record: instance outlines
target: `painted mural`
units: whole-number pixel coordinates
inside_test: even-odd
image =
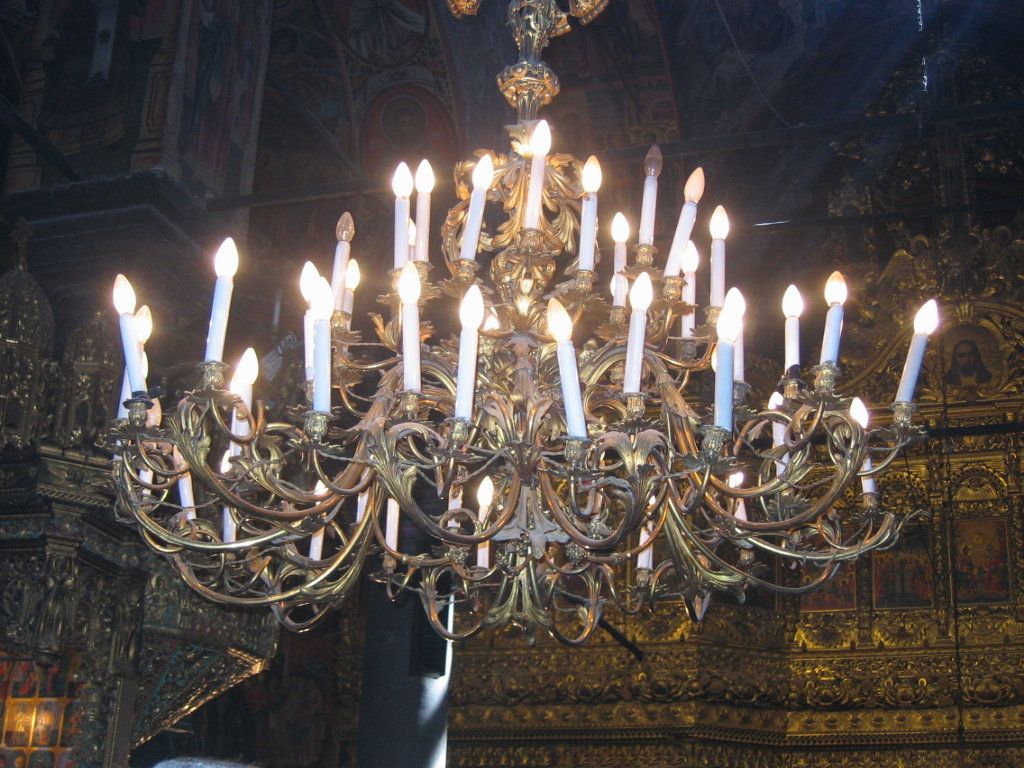
[[[934,568],[931,558],[931,537],[924,530],[908,530],[896,546],[883,552],[877,552],[872,555],[873,598],[875,609],[895,609],[932,607],[934,599]]]
[[[45,666],[23,658],[0,656],[0,768],[62,768],[69,765],[73,738],[80,730],[80,706],[74,701],[76,685],[73,681],[75,658],[64,657],[63,664]]]

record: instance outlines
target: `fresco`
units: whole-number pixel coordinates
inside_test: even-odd
[[[874,606],[878,609],[932,607],[934,599],[934,572],[931,556],[930,537],[925,532],[908,530],[896,546],[883,552],[875,552],[872,556],[873,594]]]
[[[1011,580],[1007,552],[1007,523],[1005,519],[954,520],[953,527],[953,570],[956,600],[962,604],[984,604],[1008,602],[1011,598]]]

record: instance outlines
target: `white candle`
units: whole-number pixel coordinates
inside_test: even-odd
[[[772,420],[772,436],[773,448],[777,448],[785,445],[786,424]],[[771,410],[781,410],[784,403],[784,396],[775,390],[769,399],[767,407]],[[782,476],[789,459],[789,455],[787,452],[781,460],[776,462],[776,470],[778,476]]]
[[[479,159],[472,175],[473,188],[470,198],[470,203],[460,251],[460,260],[474,261],[477,253],[487,192],[493,179],[493,162],[489,154],[485,154]]]
[[[580,229],[579,270],[594,271],[598,200],[597,193],[601,185],[602,177],[600,165],[596,157],[591,156],[584,167],[582,175],[583,193]]]
[[[313,262],[306,261],[300,275],[300,291],[308,306],[303,318],[304,330],[304,365],[306,381],[313,380],[314,368],[314,323],[311,304],[320,276]]]
[[[127,365],[123,374],[121,391],[118,403],[117,419],[123,419],[128,417],[128,408],[125,402],[132,397]]]
[[[851,403],[850,408],[850,416],[866,431],[869,425],[869,414],[864,404],[859,397],[855,397]],[[876,486],[874,477],[865,475],[861,477],[862,492],[865,494],[872,494],[876,493]],[[872,462],[869,456],[864,459],[861,469],[862,472],[869,472],[872,468]]]
[[[237,524],[229,506],[222,507],[222,539],[223,543],[234,543],[237,539]],[[229,475],[231,472],[230,452],[228,451],[223,455],[220,471],[222,475]]]
[[[392,550],[397,551],[399,539],[399,522],[400,508],[397,501],[392,498],[388,498],[386,508],[386,517],[385,540],[388,547]]]
[[[251,346],[245,351],[236,367],[236,371],[231,381],[230,391],[239,396],[244,406],[245,412],[252,413],[253,386],[259,372],[259,363],[254,350]],[[248,435],[248,421],[240,420],[236,409],[232,409],[232,415],[231,430],[233,434],[243,437]],[[236,455],[240,452],[241,446],[233,442],[231,446]],[[245,435],[240,433],[244,424],[247,431]]]
[[[408,226],[407,230],[408,234],[408,261],[415,261],[416,259],[417,228],[415,222],[410,218],[408,221]]]
[[[350,259],[348,263],[344,285],[344,296],[343,300],[342,311],[348,313],[348,327],[351,327],[352,314],[354,306],[354,292],[361,280],[361,275],[357,259]]]
[[[726,255],[725,240],[728,235],[730,227],[728,216],[720,204],[715,210],[711,218],[710,227],[712,238],[712,246],[710,268],[710,298],[709,305],[713,307],[722,307],[725,295],[725,259]]]
[[[530,176],[524,216],[524,227],[528,229],[537,229],[540,223],[543,189],[546,171],[546,157],[551,145],[551,134],[547,121],[541,119],[532,132],[529,141],[529,149],[532,155],[530,166]]]
[[[744,335],[745,337],[745,324],[742,324],[734,345],[734,380],[738,382],[745,382]]]
[[[624,275],[620,274],[615,274],[612,279],[610,286],[613,299],[613,306],[620,307],[625,307],[626,303],[626,299],[628,292],[628,281]]]
[[[404,384],[406,390],[418,391],[421,386],[420,355],[420,329],[418,301],[421,293],[421,284],[415,264],[408,263],[403,269],[399,279],[398,290],[402,304]]]
[[[588,437],[585,419],[575,350],[571,340],[572,330],[572,320],[558,299],[551,298],[548,304],[548,324],[550,333],[556,341],[556,351],[559,369],[567,429],[569,436],[584,439]]]
[[[638,568],[652,570],[653,568],[654,546],[652,542],[652,544],[638,553],[637,564]],[[648,544],[651,540],[654,529],[653,521],[645,525],[641,526],[639,533],[639,545],[641,548]]]
[[[401,269],[408,260],[409,256],[408,237],[408,223],[410,211],[410,196],[413,190],[414,181],[410,170],[406,162],[401,162],[394,175],[392,184],[395,197],[394,237],[394,269]]]
[[[690,176],[684,186],[684,204],[680,213],[663,276],[670,277],[678,276],[681,270],[685,272],[683,265],[685,251],[690,245],[690,239],[697,211],[697,204],[703,195],[704,187],[704,174],[702,168],[698,167]]]
[[[715,422],[716,426],[732,431],[733,425],[733,405],[734,343],[742,328],[743,317],[745,310],[745,302],[739,290],[733,287],[726,296],[717,323],[718,342],[717,347],[717,364],[715,382]]]
[[[179,503],[185,513],[187,519],[196,519],[194,493],[190,472],[185,472],[179,476],[176,484],[179,496]],[[186,468],[186,464],[177,447],[175,445],[172,449],[172,459],[175,469],[180,471]]]
[[[825,298],[830,307],[827,313],[820,360],[819,364],[824,365],[827,361],[837,365],[839,358],[839,348],[844,315],[843,305],[847,297],[847,288],[845,280],[837,270],[828,279],[825,290]]]
[[[630,234],[630,228],[627,220],[621,212],[617,212],[613,218],[611,228],[612,237],[615,244],[614,250],[613,273],[618,274],[622,272],[626,267],[626,242],[629,238]]]
[[[415,178],[415,185],[417,193],[416,206],[416,227],[417,237],[415,245],[415,261],[429,261],[429,238],[431,199],[431,193],[435,184],[435,178],[430,164],[425,158],[419,165]]]
[[[692,305],[696,305],[696,281],[695,274],[699,264],[699,255],[692,241],[688,241],[681,262],[681,267],[683,271],[684,283],[681,297],[683,302]],[[695,328],[696,314],[695,310],[681,318],[681,336],[685,338],[692,337]]]
[[[339,218],[336,229],[337,242],[331,280],[331,286],[334,299],[334,308],[340,311],[343,307],[343,299],[347,269],[351,251],[351,241],[354,235],[354,222],[350,213],[346,212]]]
[[[322,556],[325,527],[322,527],[310,536],[309,555],[309,559],[314,560],[321,560]],[[323,482],[318,480],[314,490],[315,496],[326,496],[327,489]]]
[[[275,330],[279,327],[283,292],[279,286],[275,293],[274,303],[273,307],[272,326]]]
[[[114,286],[113,297],[115,308],[119,315],[119,323],[125,360],[126,371],[132,393],[140,393],[144,395],[148,390],[142,368],[141,352],[138,340],[134,314],[136,299],[134,291],[129,281],[124,276],[119,274],[115,280]]]
[[[914,326],[915,333],[912,337],[896,396],[895,402],[912,402],[919,374],[930,334],[936,329],[939,320],[937,302],[932,298],[922,306],[915,317]]]
[[[221,245],[216,255],[214,264],[217,277],[214,290],[205,360],[210,361],[218,361],[222,360],[233,288],[233,279],[238,267],[238,252],[234,240],[229,237]]]
[[[657,193],[658,189],[658,178],[663,168],[663,160],[660,148],[654,144],[647,154],[644,165],[645,175],[639,231],[639,244],[653,245],[654,237]]]
[[[804,303],[801,294],[795,285],[790,285],[785,292],[782,302],[782,306],[785,322],[784,372],[788,373],[793,366],[800,366],[800,348],[799,319],[804,307]]]
[[[478,518],[482,528],[486,527],[494,492],[493,482],[489,476],[485,476],[477,489],[478,513]],[[490,567],[489,563],[490,541],[485,541],[477,544],[477,566],[486,569]]]
[[[369,497],[369,490],[365,490],[357,496],[357,502],[356,517],[355,521],[357,524],[361,522],[365,514]]]
[[[640,391],[640,383],[642,375],[646,332],[647,310],[653,300],[653,290],[649,274],[643,271],[635,281],[630,292],[630,301],[632,308],[629,325],[623,391],[627,393],[636,393]]]
[[[331,328],[330,321],[333,310],[333,293],[325,278],[320,278],[314,290],[311,303],[311,311],[314,323],[314,342],[313,411],[331,412]]]
[[[473,407],[476,378],[479,332],[484,316],[484,304],[482,295],[478,285],[473,284],[466,293],[460,306],[460,318],[462,326],[459,348],[455,405],[454,414],[456,418],[471,419]]]

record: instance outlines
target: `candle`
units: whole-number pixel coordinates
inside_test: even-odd
[[[658,178],[662,170],[663,164],[662,154],[658,145],[653,145],[646,156],[644,164],[645,178],[643,192],[641,214],[639,229],[639,244],[653,245],[654,237],[657,192],[658,190]]]
[[[399,535],[399,520],[400,508],[397,501],[392,498],[388,498],[386,508],[386,520],[385,539],[387,547],[397,552]]]
[[[312,313],[311,304],[316,287],[320,278],[319,272],[311,261],[306,261],[300,275],[300,291],[308,306],[304,316],[304,364],[306,381],[313,380],[314,356],[314,322]]]
[[[725,298],[717,323],[718,342],[717,347],[717,365],[715,381],[715,425],[731,431],[733,427],[733,383],[734,365],[733,361],[735,340],[741,331],[746,302],[738,289],[732,288]]]
[[[230,391],[239,396],[244,406],[245,413],[252,413],[253,385],[259,373],[259,363],[254,350],[251,346],[243,354],[238,364],[230,385]],[[240,437],[248,436],[248,421],[243,422],[238,416],[237,409],[233,409],[232,413],[231,432]],[[240,452],[241,446],[233,442],[231,446],[236,455]],[[243,423],[246,424],[246,435],[239,433]]]
[[[620,274],[615,274],[611,280],[610,287],[613,299],[613,306],[620,307],[625,307],[626,303],[626,298],[628,291],[628,281],[624,275]]]
[[[342,311],[348,313],[347,326],[351,328],[352,315],[354,304],[354,292],[361,280],[361,275],[357,259],[350,259],[348,263],[344,285],[344,296],[343,300]]]
[[[729,220],[724,208],[720,205],[715,209],[710,222],[710,230],[712,237],[710,292],[710,307],[722,307],[725,295],[725,240],[728,235],[730,227]]]
[[[782,307],[785,321],[784,371],[788,375],[791,368],[800,366],[800,350],[799,319],[804,307],[804,303],[801,294],[795,285],[790,285],[785,292],[782,302]]]
[[[415,256],[417,239],[417,228],[415,222],[410,218],[408,221],[408,260],[413,261],[417,260]]]
[[[148,361],[145,355],[145,345],[149,338],[153,328],[152,315],[148,305],[142,305],[134,314],[134,321],[135,332],[142,363],[142,381],[148,380]],[[123,376],[120,401],[119,399],[117,419],[126,418],[128,414],[128,409],[124,403],[132,397],[127,364]],[[158,400],[153,404],[156,409]]]
[[[652,570],[653,566],[654,547],[653,543],[638,553],[637,564],[638,568]],[[651,540],[655,525],[653,520],[645,525],[642,525],[639,532],[639,547],[644,548]],[[654,500],[653,498],[648,501],[648,507],[653,504]]]
[[[414,181],[410,170],[406,162],[401,162],[394,175],[392,185],[395,196],[394,241],[394,269],[401,269],[409,258],[408,235],[408,224],[410,209],[410,196],[412,192]]]
[[[330,321],[333,310],[333,294],[327,279],[320,277],[314,289],[311,302],[311,311],[314,324],[314,343],[313,410],[321,412],[331,412],[331,328]]]
[[[136,298],[133,288],[127,278],[119,274],[115,280],[113,294],[114,307],[118,313],[126,370],[132,394],[142,397],[147,396],[148,390],[142,368],[141,354],[134,317]]]
[[[540,222],[544,182],[545,178],[547,154],[551,144],[551,134],[547,121],[540,120],[529,137],[529,150],[532,155],[530,166],[530,174],[525,213],[524,227],[528,229],[538,229]]]
[[[272,328],[276,331],[279,326],[283,292],[280,285],[275,292],[272,321]]]
[[[334,299],[334,310],[341,310],[343,306],[343,298],[346,272],[351,252],[351,241],[354,236],[354,222],[350,213],[346,212],[339,218],[336,228],[337,242],[331,280],[331,286]]]
[[[235,520],[230,507],[226,505],[222,508],[222,539],[223,543],[234,543],[237,539],[237,524]],[[230,451],[226,451],[223,456],[220,469],[220,473],[225,476],[230,475],[231,473]]]
[[[928,337],[936,329],[939,320],[937,302],[932,298],[920,308],[915,318],[914,325],[914,331],[898,388],[895,402],[911,402],[913,397],[928,341]]]
[[[866,431],[869,425],[869,414],[864,404],[859,397],[855,397],[851,403],[850,408],[850,416]],[[876,489],[875,479],[872,476],[862,475],[861,479],[862,491],[865,494],[876,494]],[[870,455],[864,459],[861,469],[862,472],[869,472],[873,469]]]
[[[736,498],[733,511],[734,517],[744,521],[748,520],[744,498]],[[732,488],[740,488],[744,480],[744,476],[742,472],[738,471],[730,474],[727,478],[727,484]],[[745,548],[751,548],[753,545],[746,541],[740,540],[738,544]]]
[[[703,169],[698,167],[690,176],[684,186],[684,204],[681,210],[663,275],[665,277],[673,277],[678,275],[681,269],[685,272],[683,265],[685,251],[690,245],[690,239],[697,211],[697,204],[703,195],[705,183]]]
[[[482,295],[478,285],[473,284],[466,292],[460,307],[460,318],[462,326],[459,348],[455,406],[454,412],[455,418],[471,419],[472,415],[476,377],[479,331],[484,315],[484,304]]]
[[[772,440],[773,448],[779,448],[785,444],[785,436],[787,429],[786,424],[772,420]],[[774,391],[768,401],[768,408],[771,410],[780,410],[784,404],[785,399],[781,393]],[[781,460],[776,462],[777,475],[781,477],[789,460],[789,455],[788,453],[783,456]]]
[[[186,519],[196,519],[195,507],[194,492],[190,473],[186,471],[179,476],[176,484],[179,496],[179,503],[185,513]],[[176,470],[182,470],[187,468],[183,458],[175,445],[172,449],[172,461]]]
[[[630,228],[627,220],[621,212],[617,212],[613,218],[611,228],[612,237],[615,244],[614,250],[613,273],[616,274],[622,273],[626,266],[626,242],[629,238],[630,234]]]
[[[647,314],[647,310],[653,300],[653,290],[649,274],[643,271],[635,281],[630,291],[630,301],[632,308],[630,319],[627,346],[623,390],[626,394],[639,392],[643,367]]]
[[[488,517],[493,500],[494,490],[493,482],[489,476],[485,476],[477,489],[478,517],[482,529],[486,527]],[[477,567],[485,569],[489,568],[490,541],[485,541],[477,544]]]
[[[123,374],[121,391],[118,403],[117,419],[125,419],[128,415],[128,407],[124,403],[132,397],[127,365]]]
[[[320,528],[310,536],[309,553],[309,559],[314,560],[321,560],[322,556],[325,527]],[[314,489],[314,495],[318,497],[325,497],[327,493],[327,488],[319,479]]]
[[[838,364],[840,340],[843,322],[843,305],[848,296],[846,283],[841,273],[834,271],[828,280],[825,289],[825,298],[830,307],[827,313],[820,360],[819,364],[823,365],[827,363]]]
[[[582,200],[580,231],[579,270],[594,271],[598,199],[597,193],[601,185],[602,177],[600,165],[596,157],[591,156],[585,164],[582,175],[582,186],[585,193]]]
[[[489,154],[485,154],[479,159],[472,175],[473,188],[461,245],[460,256],[461,260],[474,261],[478,250],[478,244],[487,192],[493,179],[493,162]]]
[[[559,369],[567,429],[569,436],[584,439],[588,437],[585,419],[575,350],[571,338],[573,328],[571,319],[564,307],[557,299],[551,298],[548,304],[548,322],[549,330],[556,343],[556,351]]]
[[[402,305],[403,358],[404,362],[404,385],[406,390],[419,391],[421,384],[420,359],[420,329],[418,301],[421,293],[421,284],[415,264],[409,263],[403,269],[399,279],[398,290]]]
[[[214,261],[215,271],[217,277],[214,290],[209,331],[205,357],[206,361],[218,361],[222,359],[233,287],[233,279],[238,267],[238,252],[234,240],[228,236],[219,248]]]
[[[683,302],[692,305],[696,305],[696,283],[695,274],[699,264],[699,255],[692,241],[688,241],[681,262],[681,269],[683,270],[684,284],[681,297]],[[695,328],[696,316],[695,310],[681,318],[681,337],[692,337]]]
[[[740,331],[735,341],[733,361],[734,363],[734,380],[738,382],[745,382],[744,338],[745,334],[745,323],[741,323]]]
[[[415,178],[415,187],[417,192],[416,207],[416,225],[417,237],[415,245],[415,261],[429,261],[429,236],[431,201],[431,193],[435,184],[435,178],[429,160],[423,159],[418,167]]]

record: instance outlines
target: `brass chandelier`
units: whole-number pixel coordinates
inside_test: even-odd
[[[595,285],[594,259],[599,166],[549,152],[550,134],[536,112],[558,92],[558,80],[538,54],[569,22],[554,0],[512,0],[508,15],[521,57],[497,79],[519,116],[509,153],[483,151],[454,169],[459,202],[448,214],[440,238],[450,278],[432,285],[427,257],[431,172],[425,163],[414,177],[404,162],[396,175],[395,249],[390,321],[379,320],[375,343],[350,330],[358,271],[348,251],[355,227],[347,214],[340,220],[333,281],[305,269],[307,394],[282,421],[268,421],[263,404],[251,402],[256,356],[248,351],[227,388],[222,356],[237,252],[229,239],[217,254],[214,304],[201,384],[165,415],[147,394],[142,343],[148,334],[126,279],[114,288],[127,361],[123,416],[115,422],[117,500],[151,547],[167,557],[190,587],[214,601],[239,606],[270,606],[285,627],[305,629],[343,601],[370,560],[390,592],[416,591],[438,633],[453,640],[511,624],[576,645],[587,641],[608,605],[632,614],[661,600],[682,600],[699,621],[714,590],[742,597],[750,585],[793,595],[820,589],[843,562],[894,543],[905,520],[879,506],[873,480],[920,432],[913,424],[913,395],[928,336],[938,322],[934,300],[920,310],[889,428],[870,429],[863,404],[835,392],[845,284],[836,272],[825,291],[829,307],[820,362],[802,379],[797,325],[803,301],[793,287],[786,295],[786,373],[768,408],[752,408],[742,370],[742,295],[725,289],[726,215],[719,209],[712,218],[711,297],[698,326],[694,286],[696,252],[689,240],[704,184],[700,168],[690,177],[671,252],[662,260],[653,244],[654,205],[662,158],[654,147],[645,164],[644,200],[633,264],[627,264],[628,223],[618,216],[612,226],[616,244],[611,306]],[[461,300],[462,335],[425,344],[433,332],[418,314],[445,294]],[[773,558],[804,566],[812,575],[801,587],[777,584],[765,562]],[[711,415],[691,394],[697,375],[717,362]],[[606,0],[571,0],[568,13],[586,23],[602,11]],[[500,205],[507,218],[491,237],[480,233],[485,205]],[[399,535],[403,516],[430,540],[416,553]],[[455,15],[474,13],[480,0],[448,0]],[[593,336],[576,352],[573,327],[593,327]],[[489,281],[479,273],[479,252],[491,253]],[[408,225],[414,186],[418,229],[411,239]],[[361,396],[359,383],[378,375],[373,396]]]

